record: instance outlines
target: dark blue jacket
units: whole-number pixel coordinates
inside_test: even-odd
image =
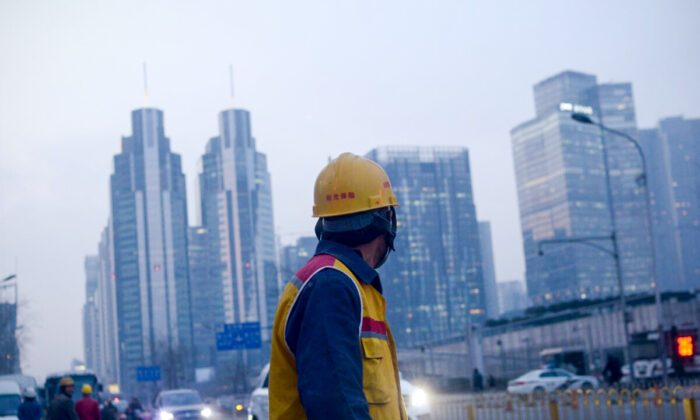
[[[40,420],[43,415],[43,411],[39,403],[35,400],[26,400],[21,403],[18,409],[18,420]]]
[[[324,269],[313,276],[303,288],[289,317],[285,339],[295,357],[298,376],[298,387],[301,403],[309,419],[370,419],[368,405],[363,391],[362,360],[358,331],[361,321],[361,301],[356,287],[348,276],[334,269]],[[363,260],[359,252],[335,242],[323,240],[317,245],[316,254],[329,254],[345,264],[359,280],[373,286],[381,293],[382,289],[378,273]]]

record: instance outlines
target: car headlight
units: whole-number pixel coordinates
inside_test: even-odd
[[[173,413],[166,411],[163,410],[159,412],[159,420],[173,420],[174,418],[174,417]]]
[[[207,418],[211,417],[212,413],[212,411],[209,407],[205,407],[200,411],[200,415],[203,417]]]
[[[428,398],[426,392],[419,388],[413,391],[411,395],[411,405],[417,407],[422,407],[428,404]]]

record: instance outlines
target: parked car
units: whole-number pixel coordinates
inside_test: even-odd
[[[401,381],[401,388],[409,420],[426,420],[430,419],[430,407],[428,401],[428,397],[424,390],[411,384],[402,378]],[[268,420],[268,392],[269,370],[269,363],[262,370],[257,382],[257,386],[253,391],[250,398],[248,420]]]
[[[540,396],[547,392],[552,392],[556,390],[563,390],[568,389],[585,391],[590,389],[594,389],[599,386],[599,382],[595,377],[591,376],[576,375],[563,369],[537,369],[529,372],[513,380],[509,381],[507,391],[512,394],[533,394]]]
[[[154,406],[155,412],[154,420],[193,420],[208,419],[212,417],[213,413],[212,409],[204,404],[200,395],[196,390],[186,389],[161,391],[156,398]]]
[[[18,408],[22,401],[22,391],[19,385],[14,381],[2,381],[0,384],[0,418],[4,420],[17,420]]]

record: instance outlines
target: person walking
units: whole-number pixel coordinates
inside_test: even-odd
[[[64,376],[59,383],[59,391],[50,404],[47,411],[47,420],[78,420],[78,418],[72,398],[75,383],[70,376]]]
[[[18,409],[18,420],[40,420],[43,416],[43,411],[40,405],[37,400],[37,394],[34,388],[28,388],[23,392],[24,400],[20,405]]]
[[[473,389],[476,393],[477,392],[483,391],[483,377],[482,375],[477,368],[473,368]]]
[[[130,402],[125,412],[127,420],[140,420],[143,410],[143,408],[138,398],[134,397]]]
[[[105,402],[100,414],[101,414],[101,420],[118,420],[118,409],[114,405],[111,399],[107,399]]]
[[[619,382],[622,377],[622,368],[619,358],[609,355],[607,358],[606,364],[602,373],[603,376],[610,386],[614,386]]]
[[[83,397],[75,404],[75,409],[77,413],[80,420],[100,420],[101,418],[99,404],[96,400],[91,397],[92,392],[92,388],[89,384],[85,384],[82,388],[82,393]]]
[[[386,302],[382,294],[382,284],[376,270],[385,262],[394,247],[397,225],[395,208],[399,205],[386,172],[374,161],[349,153],[344,153],[329,163],[317,177],[314,189],[313,217],[318,217],[315,232],[319,241],[314,255],[286,285],[278,305],[273,328],[269,383],[270,420],[301,419],[407,419],[401,392],[395,343],[386,318]]]

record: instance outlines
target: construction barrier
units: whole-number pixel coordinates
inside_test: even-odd
[[[540,419],[549,420],[581,419],[590,420],[636,419],[649,420],[700,420],[700,385],[689,387],[676,386],[672,388],[661,387],[626,389],[571,390],[525,395],[514,395],[506,393],[496,393],[466,394],[437,397],[431,401],[432,420],[482,420],[536,420]]]

